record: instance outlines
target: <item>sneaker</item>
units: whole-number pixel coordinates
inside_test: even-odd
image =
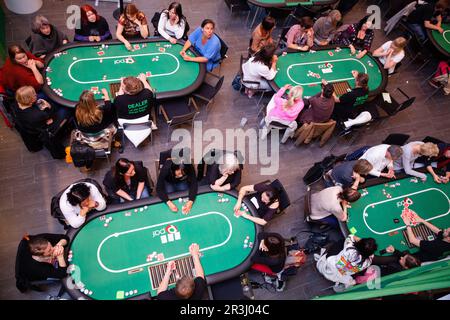
[[[334,292],[339,293],[344,292],[346,288],[344,284],[342,283],[336,283],[333,287]]]
[[[264,279],[266,283],[273,284],[275,281],[276,280],[272,277],[265,275],[264,274]]]
[[[440,88],[440,83],[437,81],[433,79],[432,79],[428,81],[429,85],[437,89],[438,88]]]
[[[276,281],[276,290],[277,292],[281,292],[284,291],[285,285],[286,287],[286,282],[278,279]]]
[[[151,129],[154,130],[158,130],[158,128],[154,122],[152,121],[151,125]]]

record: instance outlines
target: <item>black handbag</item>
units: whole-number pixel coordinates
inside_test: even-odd
[[[91,147],[88,145],[75,140],[71,145],[70,154],[72,158],[75,167],[90,167],[92,164],[95,158],[95,150]]]

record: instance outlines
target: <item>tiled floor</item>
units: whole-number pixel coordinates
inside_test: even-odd
[[[1,262],[0,275],[0,299],[45,299],[48,293],[30,292],[22,295],[15,287],[14,264],[17,244],[24,233],[35,234],[44,232],[63,233],[62,227],[50,215],[50,200],[55,193],[75,180],[87,176],[61,160],[53,160],[46,150],[32,154],[26,150],[17,132],[9,129],[0,120],[0,165],[2,172],[0,179],[0,255]],[[226,81],[216,100],[207,122],[203,122],[204,129],[217,128],[224,132],[228,128],[238,128],[242,117],[249,118],[246,128],[255,128],[257,110],[255,102],[233,90],[231,84],[238,67],[240,54],[246,53],[250,32],[245,26],[245,15],[231,15],[224,2],[217,0],[186,0],[181,2],[192,29],[208,16],[217,22],[217,32],[229,46],[228,57],[220,70]],[[416,103],[406,111],[389,120],[380,128],[362,137],[352,147],[340,142],[333,151],[334,155],[344,153],[359,146],[378,143],[390,133],[405,133],[411,135],[410,141],[423,139],[428,134],[447,141],[450,136],[450,111],[448,98],[439,93],[425,104],[425,99],[432,89],[421,81],[434,70],[430,67],[415,75],[415,64],[389,79],[388,91],[400,87],[409,94],[417,97]],[[308,228],[302,223],[303,213],[303,198],[306,188],[302,181],[302,177],[311,165],[327,155],[336,137],[325,146],[320,149],[316,143],[298,148],[290,142],[280,146],[280,171],[273,178],[279,178],[288,191],[292,204],[285,215],[271,222],[266,230],[278,232],[287,237],[298,235],[302,243],[309,235],[300,231]],[[284,292],[272,293],[262,289],[255,290],[256,299],[309,299],[317,295],[331,294],[330,283],[322,278],[315,270],[312,257],[309,257],[307,264],[301,268],[296,276],[291,277]],[[137,149],[128,145],[123,155],[131,159],[142,160],[150,169],[154,180],[155,174],[153,163],[160,151],[170,148],[173,144],[166,144],[166,127],[161,122],[153,145],[147,144]],[[5,9],[7,44],[22,43],[29,34],[30,15],[15,15]],[[44,0],[44,5],[39,12],[60,28],[65,30],[66,8],[71,4],[93,3],[93,1]],[[267,176],[261,176],[258,165],[247,165],[243,175],[243,184],[249,184],[267,179]],[[136,0],[137,5],[151,18],[155,10],[162,10],[169,1],[156,1]],[[97,9],[109,21],[112,31],[116,23],[111,15],[117,4],[101,1]],[[363,16],[368,3],[362,0],[346,18],[344,22],[354,22]],[[108,168],[106,161],[100,161],[88,176],[101,181]],[[377,31],[373,48],[387,40],[381,31]],[[50,293],[56,294],[57,286],[49,288]],[[119,153],[113,153],[113,161],[119,157]],[[69,36],[73,37],[73,31],[68,31]],[[203,141],[204,148],[209,142]],[[204,113],[199,118],[204,121]]]

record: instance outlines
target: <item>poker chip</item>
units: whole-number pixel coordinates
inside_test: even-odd
[[[76,59],[77,61],[77,57],[76,57],[71,58],[75,61]]]

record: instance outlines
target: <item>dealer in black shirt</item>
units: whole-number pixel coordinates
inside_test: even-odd
[[[434,233],[436,234],[436,238],[430,241],[428,240],[421,240],[417,239],[413,232],[411,228],[411,222],[408,217],[402,217],[406,227],[408,239],[410,243],[421,249],[415,256],[421,260],[422,262],[439,260],[443,255],[445,253],[450,253],[450,228],[442,230],[438,228],[422,218],[415,214],[415,218],[416,222],[424,224],[427,227]]]
[[[200,249],[198,244],[194,243],[188,248],[192,257],[194,265],[196,278],[193,278],[187,275],[179,274],[180,270],[176,270],[176,265],[174,260],[168,262],[166,271],[157,291],[157,299],[162,300],[201,300],[205,292],[207,286],[203,268],[200,262]],[[171,274],[175,271],[182,277],[176,282],[175,288],[167,290]]]
[[[408,26],[412,29],[420,41],[425,41],[427,37],[426,33],[426,29],[436,30],[441,33],[445,32],[441,26],[442,20],[442,16],[443,12],[449,8],[449,0],[442,0],[438,1],[434,0],[427,0],[426,3],[417,4],[415,10],[411,12],[408,16],[407,21]],[[433,19],[437,20],[435,24],[431,23]]]
[[[333,97],[336,103],[333,111],[332,118],[337,121],[346,121],[350,118],[355,118],[360,110],[354,107],[363,103],[362,102],[366,100],[368,93],[368,85],[369,79],[368,74],[364,73],[360,73],[354,70],[353,69],[352,74],[355,79],[355,88],[339,97],[338,98],[334,92]],[[327,81],[323,80],[322,83],[326,85]]]

